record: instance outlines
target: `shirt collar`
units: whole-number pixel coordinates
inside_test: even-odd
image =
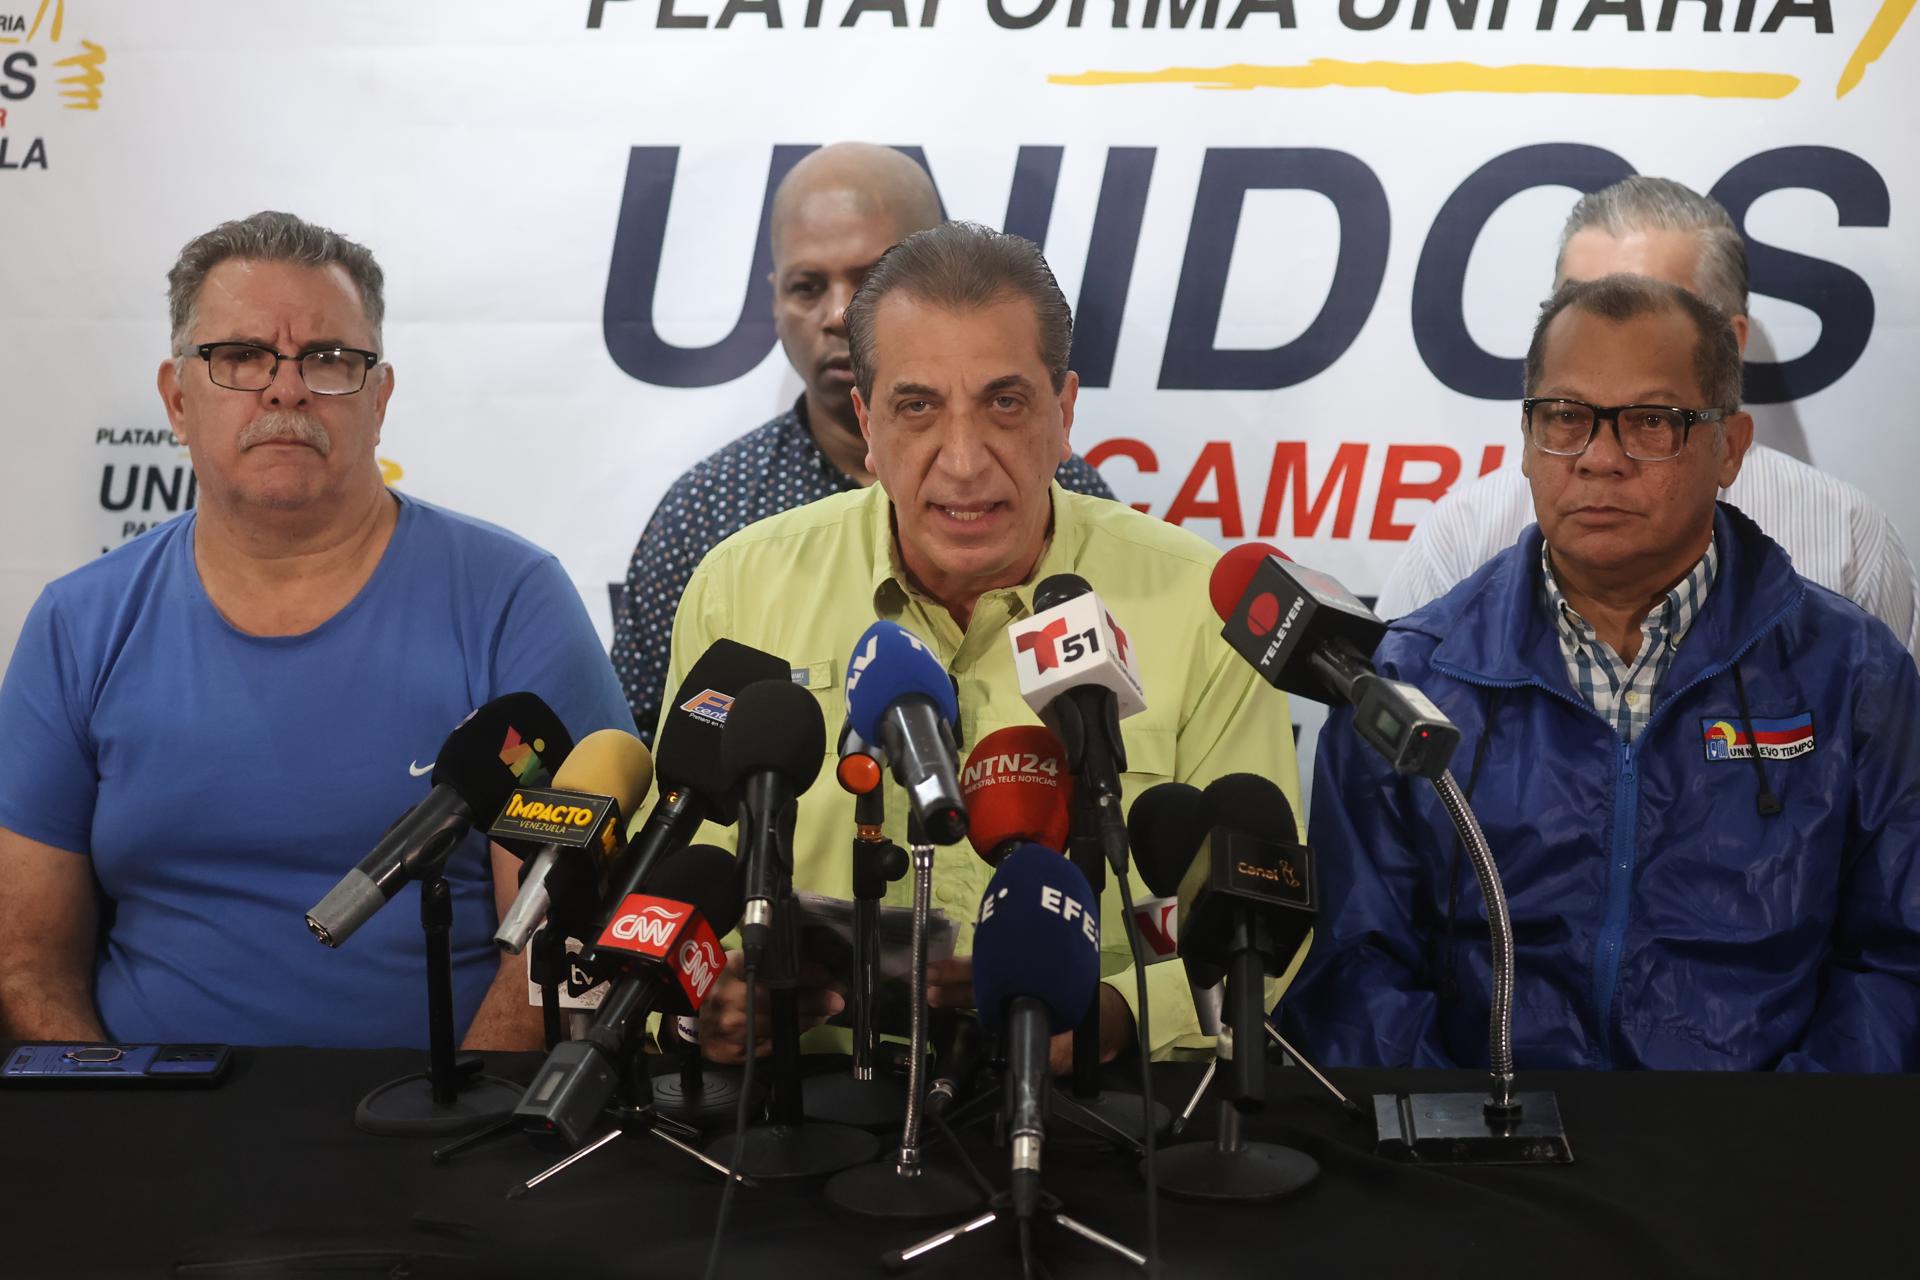
[[[899,557],[893,522],[893,505],[878,482],[867,488],[868,545],[871,555],[870,592],[876,618],[898,618],[910,596],[927,597],[911,587]],[[1051,507],[1051,532],[1031,576],[1019,585],[987,593],[987,597],[1009,591],[1018,603],[1010,612],[1017,619],[1031,612],[1033,587],[1055,573],[1071,572],[1079,558],[1086,531],[1073,504],[1055,480],[1049,484],[1048,496]]]
[[[1686,577],[1668,592],[1662,604],[1651,610],[1640,626],[1643,636],[1677,649],[1699,613],[1713,584],[1718,568],[1718,533],[1710,538],[1708,548]],[[1542,601],[1548,616],[1562,636],[1578,644],[1596,643],[1595,629],[1568,602],[1552,570],[1548,544],[1542,538],[1540,554]]]

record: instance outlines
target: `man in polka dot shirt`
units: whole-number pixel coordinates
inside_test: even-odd
[[[660,717],[674,614],[693,570],[714,545],[751,523],[821,498],[874,483],[851,397],[853,382],[844,318],[845,307],[872,264],[898,239],[942,221],[937,194],[924,169],[894,148],[845,142],[814,152],[794,166],[776,193],[771,219],[775,323],[786,355],[806,387],[792,408],[698,463],[671,485],[638,541],[616,613],[611,657],[642,736],[650,745]],[[1076,454],[1058,468],[1056,479],[1068,491],[1112,498],[1096,470]]]

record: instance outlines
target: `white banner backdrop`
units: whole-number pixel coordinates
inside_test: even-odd
[[[153,378],[167,345],[163,276],[182,242],[222,220],[264,208],[289,209],[370,244],[389,273],[387,348],[398,380],[380,453],[401,488],[509,526],[559,554],[605,632],[609,595],[659,494],[684,467],[780,410],[800,389],[775,346],[757,259],[769,181],[812,145],[853,137],[919,148],[950,212],[1041,238],[1079,319],[1075,361],[1086,382],[1074,438],[1122,497],[1220,542],[1266,537],[1371,595],[1433,497],[1495,463],[1517,442],[1518,361],[1575,191],[1640,170],[1720,194],[1753,241],[1759,436],[1867,489],[1920,551],[1920,515],[1904,490],[1920,457],[1911,420],[1920,394],[1920,267],[1910,211],[1920,204],[1920,32],[1902,32],[1913,0],[944,0],[340,0],[317,9],[217,0],[0,0],[0,414],[9,482],[0,570],[0,657],[41,584],[187,506],[195,496],[184,450],[169,441]]]

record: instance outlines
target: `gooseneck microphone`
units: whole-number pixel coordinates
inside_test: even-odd
[[[1388,627],[1337,580],[1288,559],[1264,543],[1237,546],[1218,561],[1209,584],[1212,601],[1224,624],[1222,636],[1268,683],[1287,692],[1332,706],[1354,705],[1354,729],[1401,773],[1440,780],[1460,739],[1459,730],[1420,689],[1413,685],[1376,674],[1371,656]]]
[[[601,872],[622,846],[623,817],[635,812],[651,783],[654,770],[650,753],[635,735],[619,729],[604,729],[584,737],[555,774],[551,790],[520,789],[511,794],[490,833],[496,841],[525,858],[518,894],[500,921],[493,939],[504,952],[519,955],[553,904],[553,887],[565,881],[578,899],[597,889]],[[564,861],[571,853],[578,859],[569,868]]]
[[[996,730],[981,739],[970,754],[962,772],[962,789],[969,813],[968,839],[979,856],[992,867],[1018,844],[1030,842],[1064,853],[1070,830],[1073,779],[1064,748],[1053,733],[1041,726],[1014,726]]]
[[[973,982],[981,1023],[999,1034],[1008,1059],[1007,1100],[1012,1143],[1010,1195],[1017,1219],[1031,1220],[1039,1201],[1041,1157],[1051,1085],[1048,1060],[1051,1036],[1078,1027],[1092,1004],[1099,981],[1098,905],[1084,875],[1055,851],[1027,843],[1003,856],[982,898],[974,937]]]
[[[855,644],[846,679],[848,723],[857,737],[881,747],[897,782],[906,790],[911,807],[931,842],[940,846],[956,843],[966,834],[968,817],[959,781],[956,737],[959,709],[951,678],[926,644],[896,623],[883,620],[874,622]]]
[[[766,956],[771,934],[773,904],[792,869],[792,846],[796,799],[811,787],[823,764],[826,743],[824,717],[814,696],[787,679],[758,681],[746,687],[735,702],[722,739],[722,766],[730,786],[738,789],[742,830],[740,864],[745,876],[745,907],[740,932],[749,972],[757,972]]]
[[[502,696],[475,710],[452,731],[436,755],[428,796],[396,822],[362,861],[305,915],[308,928],[320,942],[333,948],[342,944],[409,881],[431,877],[474,824],[490,824],[518,785],[543,783],[571,752],[574,742],[557,715],[536,694],[521,692]]]
[[[661,855],[690,844],[704,821],[730,827],[738,818],[739,800],[721,760],[721,740],[732,708],[740,692],[756,680],[789,678],[792,667],[783,659],[726,639],[716,640],[694,663],[664,714],[654,756],[659,795],[642,826],[619,856],[608,876],[608,912],[640,887]],[[601,977],[607,960],[596,943],[582,950],[581,964],[588,972]],[[596,937],[611,920],[604,912],[593,932]]]

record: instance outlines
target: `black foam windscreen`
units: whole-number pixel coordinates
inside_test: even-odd
[[[688,788],[706,801],[710,811],[729,821],[738,808],[738,796],[730,788],[731,777],[722,763],[722,738],[738,694],[755,681],[789,678],[792,670],[786,660],[725,638],[716,641],[695,661],[664,715],[655,752],[655,769],[663,792],[674,787]]]
[[[1267,778],[1252,773],[1235,773],[1219,777],[1205,789],[1204,797],[1212,826],[1242,832],[1276,844],[1294,845],[1299,843],[1300,835],[1290,803],[1279,787]]]
[[[445,740],[436,756],[431,778],[433,785],[451,785],[471,810],[478,825],[490,825],[516,787],[546,785],[573,749],[573,739],[556,713],[536,694],[518,691],[495,698],[474,711]]]
[[[738,925],[744,907],[743,894],[733,855],[713,845],[695,844],[668,853],[661,859],[643,887],[644,893],[694,905],[717,935],[724,936]]]
[[[1136,799],[1129,812],[1127,822],[1129,844],[1138,870],[1149,891],[1158,898],[1175,895],[1211,825],[1206,797],[1200,789],[1181,782],[1165,782],[1149,788]]]
[[[1033,592],[1033,612],[1038,613],[1091,592],[1091,585],[1079,575],[1067,573],[1052,575],[1038,584]]]
[[[786,679],[767,679],[746,686],[735,702],[722,738],[722,766],[730,787],[750,775],[769,771],[778,773],[793,785],[796,795],[805,793],[821,770],[826,750],[825,720],[813,694]]]

